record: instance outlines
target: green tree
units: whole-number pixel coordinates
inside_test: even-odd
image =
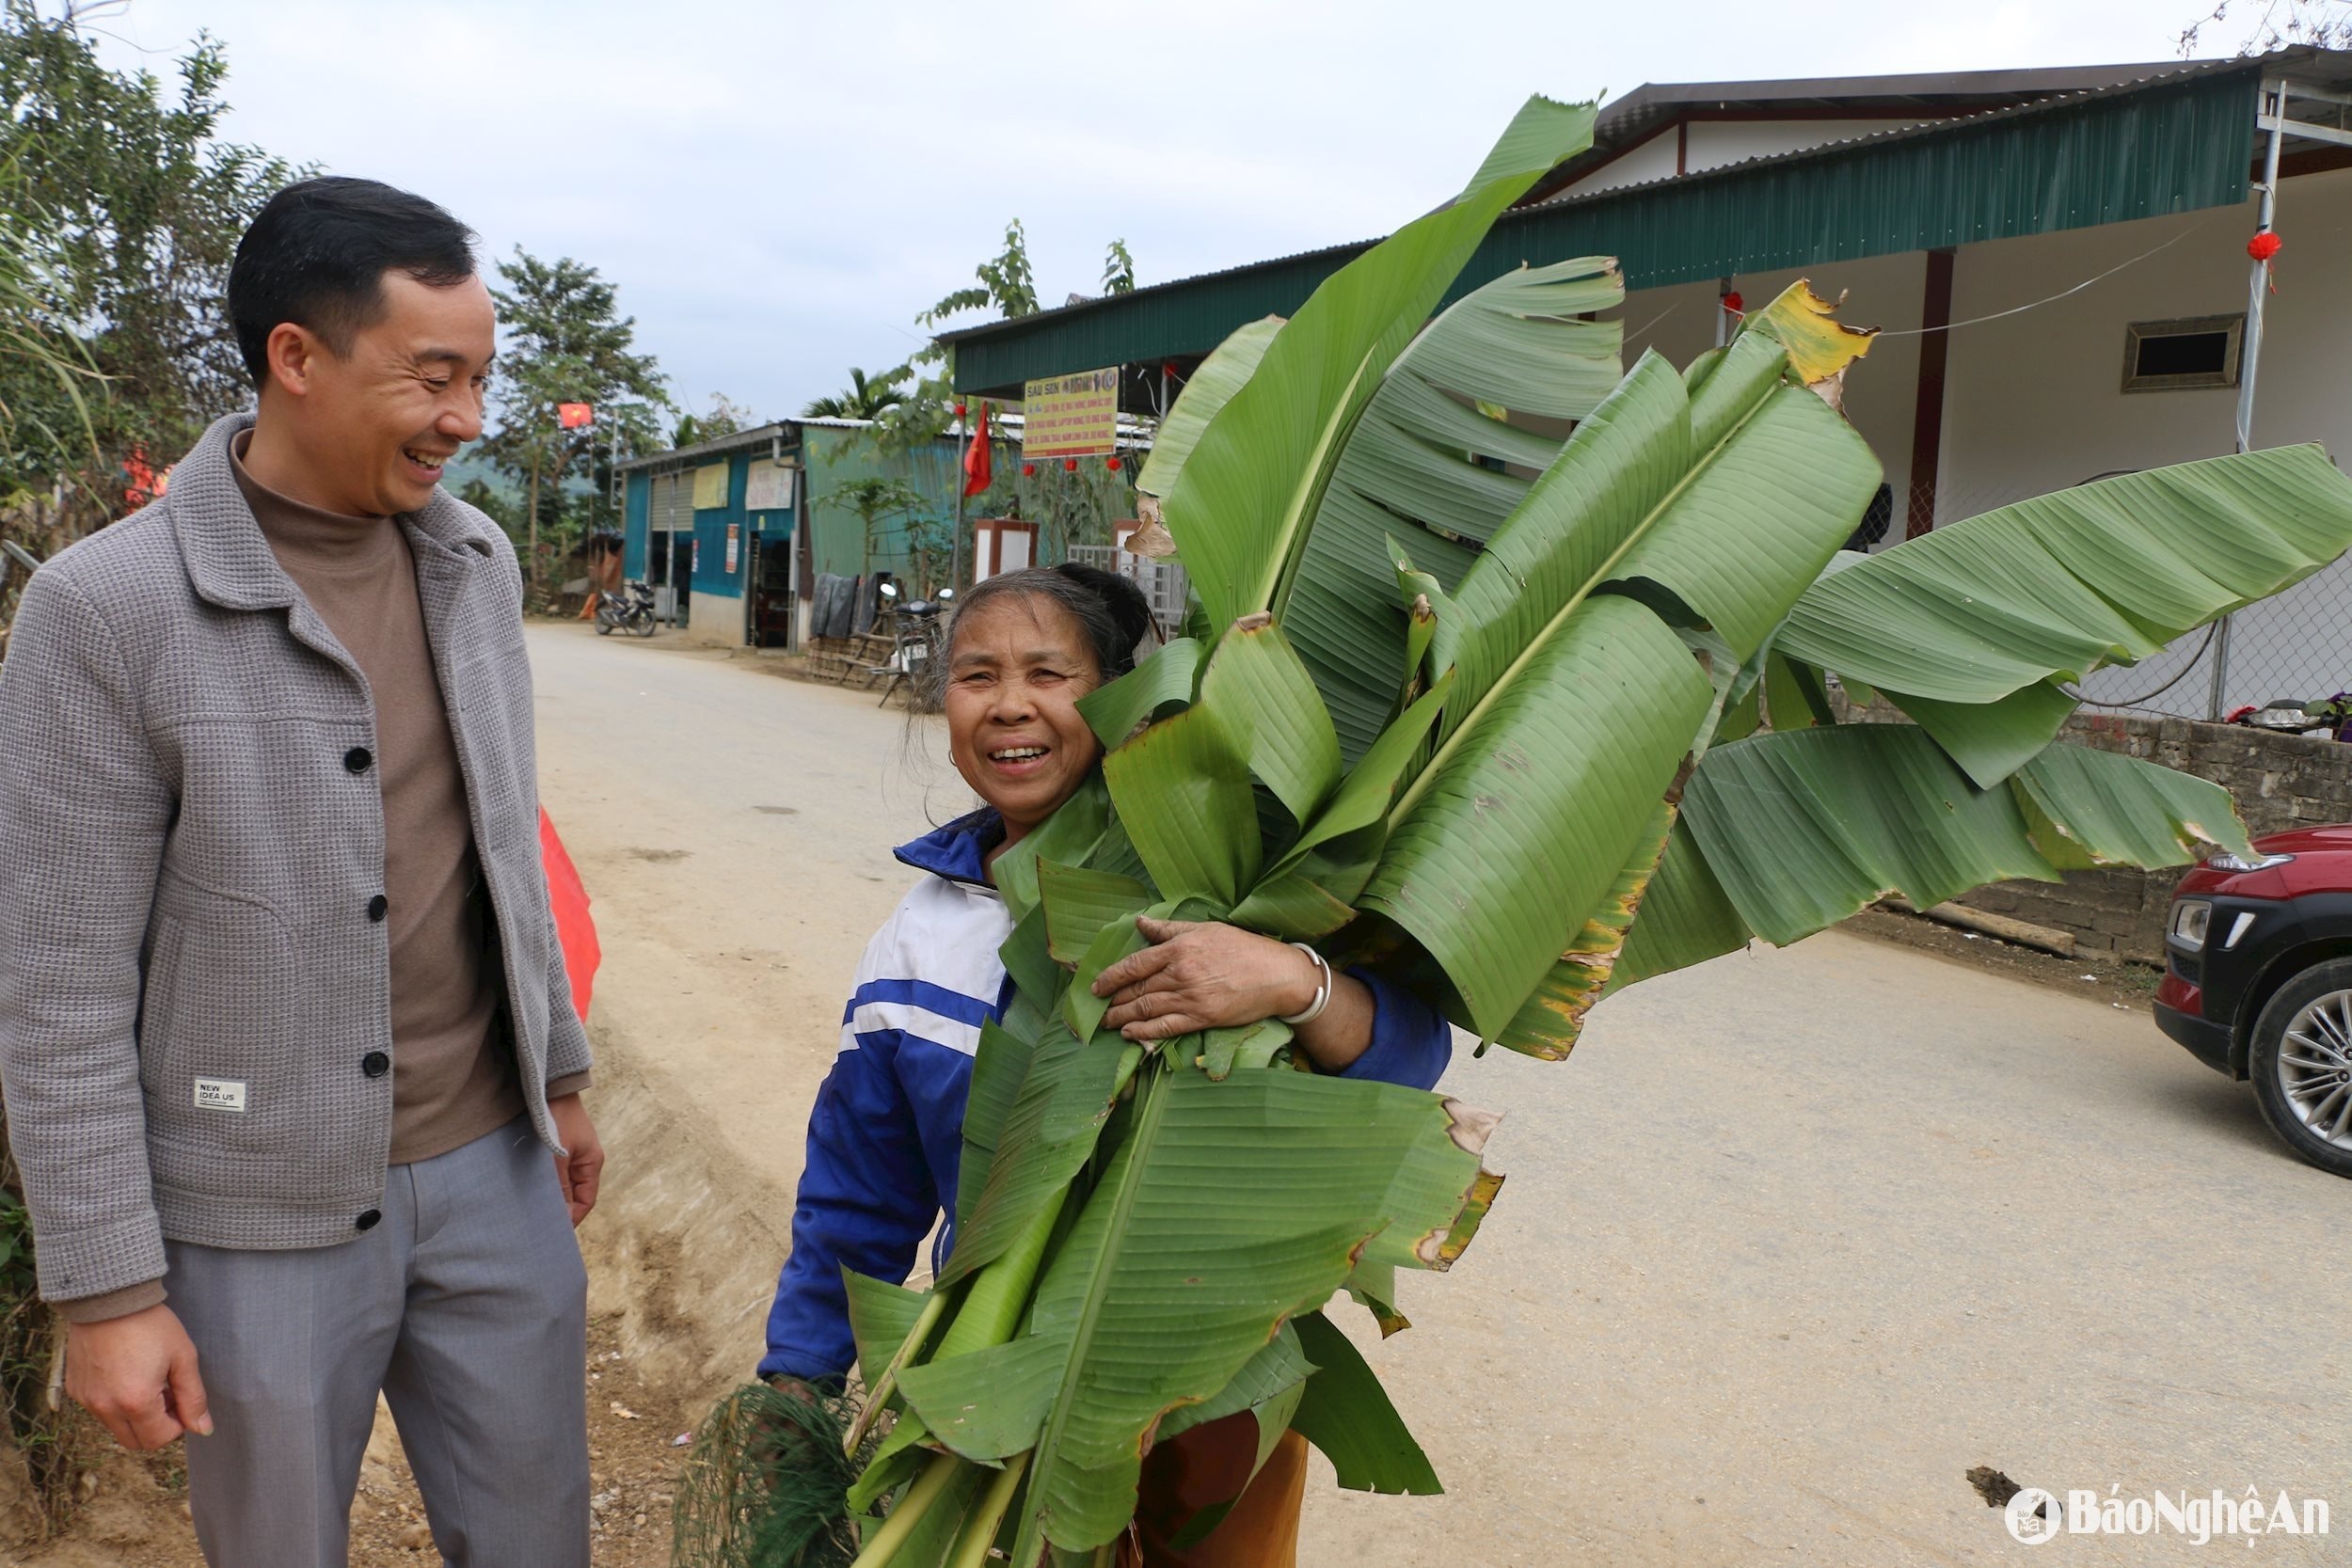
[[[127,504],[120,468],[137,453],[159,468],[177,458],[211,421],[247,404],[252,390],[225,310],[226,273],[245,227],[271,192],[309,171],[219,135],[228,65],[219,42],[202,34],[178,64],[175,87],[147,71],[112,71],[99,61],[84,24],[87,6],[45,17],[31,0],[5,0],[0,14],[0,165],[11,171],[8,220],[21,262],[22,305],[56,333],[80,340],[76,356],[106,378],[107,397],[87,400],[88,441],[81,440],[83,378],[63,382],[37,357],[0,356],[0,401],[10,409],[18,437],[0,442],[0,492],[28,498],[10,526],[33,537],[40,554],[120,513]],[[72,430],[72,441],[24,438]]]
[[[755,426],[756,420],[723,393],[714,393],[705,413],[698,415],[689,411],[680,415],[672,433],[671,440],[673,447],[683,448],[719,439]]]
[[[901,364],[870,376],[862,369],[850,367],[851,387],[838,393],[815,399],[805,404],[803,413],[805,418],[852,419],[872,420],[886,418],[906,396],[898,386],[913,372],[911,364]]]
[[[1132,293],[1136,286],[1136,268],[1134,260],[1123,238],[1112,240],[1107,248],[1101,283],[1104,294],[1110,295]]]
[[[633,455],[664,449],[662,416],[672,408],[655,357],[635,349],[635,318],[617,315],[616,290],[593,268],[565,258],[548,263],[516,246],[514,260],[497,264],[505,288],[494,290],[503,341],[493,392],[501,426],[483,445],[483,454],[526,487],[524,539],[529,579],[535,589],[543,578],[542,532],[559,554],[579,531],[618,526],[618,511],[611,498],[612,467]],[[583,471],[593,488],[585,507],[565,508],[564,482],[576,471]],[[594,410],[594,423],[583,428],[563,429],[557,405],[584,403]]]
[[[926,504],[924,496],[906,482],[892,476],[844,481],[824,496],[810,498],[815,501],[842,505],[859,517],[862,525],[862,574],[871,578],[877,544],[890,520],[918,513]]]

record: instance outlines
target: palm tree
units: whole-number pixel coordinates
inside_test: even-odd
[[[905,394],[896,386],[912,372],[909,366],[902,364],[869,377],[867,372],[853,366],[850,370],[851,386],[842,392],[810,401],[803,409],[804,419],[843,419],[871,420],[882,419],[901,402]]]
[[[2248,850],[2225,790],[2135,758],[2051,743],[2074,702],[2062,682],[2149,655],[2183,632],[2310,574],[2352,546],[2352,486],[2315,447],[2281,449],[2126,476],[2019,504],[1830,569],[1881,480],[1880,464],[1829,396],[1869,342],[1801,283],[1681,372],[1652,354],[1618,376],[1619,325],[1586,319],[1623,299],[1616,263],[1597,257],[1510,273],[1427,318],[1498,214],[1589,137],[1594,110],[1531,101],[1465,192],[1333,275],[1290,322],[1236,334],[1192,379],[1142,475],[1200,600],[1190,632],[1081,705],[1108,750],[1100,779],[995,862],[1014,996],[975,1057],[952,1256],[926,1292],[850,1275],[850,1309],[873,1412],[903,1406],[844,1504],[854,1514],[891,1500],[859,1563],[980,1563],[1005,1537],[1013,1564],[1104,1561],[1133,1514],[1142,1449],[1198,1421],[1251,1411],[1267,1441],[1293,1427],[1327,1452],[1343,1487],[1428,1493],[1437,1480],[1373,1374],[1321,1312],[1344,1289],[1391,1329],[1397,1268],[1445,1269],[1470,1242],[1501,1183],[1479,1161],[1493,1116],[1413,1089],[1293,1071],[1280,1022],[1141,1047],[1104,1030],[1093,978],[1141,944],[1137,917],[1224,920],[1385,969],[1481,1039],[1559,1059],[1606,990],[1765,939],[1789,943],[1899,890],[1923,908],[1985,881],[2103,863],[2178,864],[2204,839]],[[1913,722],[1842,723],[1831,683],[1886,700]],[[1505,408],[1577,422],[1564,442],[1507,424]]]

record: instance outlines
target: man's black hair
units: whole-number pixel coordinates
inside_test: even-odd
[[[394,270],[432,287],[452,287],[474,276],[473,233],[437,204],[373,180],[323,176],[283,187],[265,203],[239,242],[228,281],[229,309],[243,355],[257,388],[267,381],[267,339],[278,325],[291,321],[317,334],[338,356],[347,354],[357,333],[381,320],[385,308],[382,277]]]

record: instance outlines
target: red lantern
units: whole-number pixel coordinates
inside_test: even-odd
[[[1022,470],[1024,477],[1034,477],[1037,470],[1035,463],[1024,463]]]
[[[966,414],[966,404],[960,402],[954,404],[954,412],[957,417],[961,418]]]
[[[2282,248],[2282,240],[2275,231],[2265,230],[2257,233],[2249,239],[2247,248],[2249,257],[2259,262],[2266,263]]]
[[[1722,296],[1722,307],[1727,311],[1734,314],[1742,314],[1744,307],[1743,296],[1738,292],[1731,292]]]
[[[1117,471],[1120,468],[1121,461],[1119,456],[1113,455],[1105,458],[1105,467],[1111,471]]]
[[[1063,465],[1065,471],[1075,472],[1078,467],[1077,460],[1073,456],[1072,458],[1066,458]]]

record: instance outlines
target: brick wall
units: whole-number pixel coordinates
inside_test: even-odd
[[[2352,821],[2352,747],[2326,737],[2281,734],[2184,720],[2084,711],[2071,719],[2060,739],[2136,756],[2221,784],[2230,790],[2252,836],[2318,823]],[[2161,963],[2165,916],[2181,867],[2150,872],[2122,870],[2067,873],[2061,884],[2018,881],[1993,884],[1962,900],[1973,907],[2072,932],[2090,954]]]

